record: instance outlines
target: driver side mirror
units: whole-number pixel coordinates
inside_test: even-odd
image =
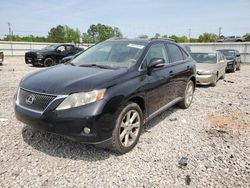
[[[153,69],[163,67],[165,64],[165,60],[162,58],[152,58],[147,66],[147,67],[149,74],[150,74]]]

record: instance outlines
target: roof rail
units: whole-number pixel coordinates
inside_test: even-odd
[[[150,40],[165,40],[169,41],[176,42],[174,39],[170,38],[166,38],[156,37],[152,37],[154,38],[150,38]]]
[[[105,41],[116,40],[125,39],[127,38],[121,37],[112,37],[108,39]]]

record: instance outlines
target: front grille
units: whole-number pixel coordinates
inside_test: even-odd
[[[36,61],[37,57],[36,53],[32,52],[29,52],[25,54],[25,58],[26,62],[31,63],[35,61]]]
[[[18,96],[18,101],[19,105],[23,106],[24,107],[28,108],[32,110],[39,111],[41,112],[44,111],[51,101],[57,97],[55,96],[43,94],[40,94],[33,92],[25,90],[21,88],[20,88]],[[29,99],[32,98],[34,99]]]

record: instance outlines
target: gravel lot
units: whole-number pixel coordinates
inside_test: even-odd
[[[215,88],[211,87],[198,87],[195,93],[195,97],[192,106],[184,111],[175,106],[161,114],[146,124],[137,146],[130,152],[124,155],[117,155],[108,151],[91,146],[73,142],[59,136],[35,130],[19,122],[15,118],[13,108],[13,96],[21,78],[29,72],[41,70],[43,68],[37,68],[25,65],[23,58],[6,58],[4,65],[0,67],[0,175],[0,187],[189,187],[250,187],[250,66],[242,66],[242,70],[233,74],[227,74],[225,80],[220,80]]]

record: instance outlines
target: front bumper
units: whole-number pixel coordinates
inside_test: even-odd
[[[227,71],[231,71],[234,70],[234,66],[237,66],[235,65],[234,64],[234,63],[230,64],[227,64],[226,69]]]
[[[25,57],[25,63],[28,64],[39,65],[43,65],[43,59],[39,59],[33,58]]]
[[[66,110],[58,111],[49,108],[42,113],[30,110],[21,106],[17,104],[15,106],[15,114],[17,119],[26,124],[37,129],[64,136],[73,140],[89,144],[93,144],[101,146],[107,146],[110,144],[112,133],[113,128],[115,124],[115,119],[113,115],[108,113],[102,112],[101,110],[106,101],[102,100],[91,104]],[[90,133],[86,134],[83,130],[85,126],[90,129]],[[53,104],[49,105],[53,107]]]
[[[202,85],[208,85],[212,84],[214,79],[214,75],[213,74],[207,75],[199,75],[197,74],[196,76],[197,84]]]

